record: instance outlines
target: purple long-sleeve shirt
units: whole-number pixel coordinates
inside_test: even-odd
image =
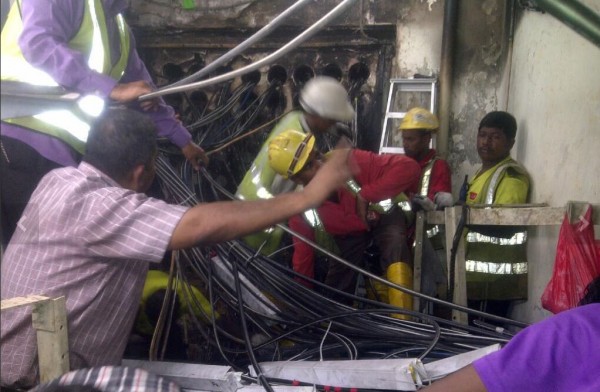
[[[488,355],[474,362],[473,365],[488,392],[520,391],[559,392],[575,391],[580,392],[600,392],[600,304],[595,303],[574,308],[533,324],[519,333],[501,350]]]
[[[107,99],[110,93],[117,83],[126,83],[141,80],[154,84],[147,69],[141,60],[135,48],[134,36],[130,33],[131,41],[128,63],[123,77],[118,81],[90,69],[85,56],[68,47],[68,42],[77,33],[83,18],[85,0],[22,0],[22,9],[23,30],[19,40],[19,45],[25,58],[30,64],[43,70],[52,76],[62,87],[86,94],[94,94]],[[17,139],[29,145],[46,158],[63,166],[76,166],[77,162],[71,148],[56,138],[8,124],[2,122],[1,129],[2,135]],[[187,129],[175,119],[173,109],[162,101],[158,110],[153,112],[146,112],[153,120],[159,129],[159,136],[167,138],[180,148],[191,142],[191,136]],[[125,10],[127,2],[123,0],[103,0],[113,63],[120,58],[120,38],[114,17]]]

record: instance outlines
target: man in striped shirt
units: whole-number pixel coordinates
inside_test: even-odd
[[[348,150],[339,150],[314,180],[300,192],[287,193],[268,200],[221,202],[198,205],[192,208],[171,205],[143,194],[152,182],[155,174],[156,126],[146,115],[127,109],[113,109],[103,114],[91,130],[83,160],[79,166],[56,169],[43,178],[31,198],[2,260],[2,299],[37,294],[53,297],[66,296],[71,369],[119,364],[137,311],[149,262],[159,262],[166,251],[226,241],[266,228],[322,203],[332,191],[343,185],[351,175],[346,162]],[[27,387],[34,385],[38,380],[36,340],[29,309],[17,309],[3,313],[1,323],[1,370],[0,379],[2,386]]]

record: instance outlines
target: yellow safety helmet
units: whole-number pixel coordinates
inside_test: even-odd
[[[433,113],[423,108],[417,107],[409,110],[405,115],[399,127],[399,130],[406,130],[421,129],[433,131],[437,130],[439,127],[439,123],[437,117]]]
[[[312,134],[306,134],[296,130],[291,129],[283,132],[273,138],[270,142],[268,148],[268,155],[269,163],[275,172],[279,174],[286,179],[298,173],[305,165],[314,147],[315,139]]]

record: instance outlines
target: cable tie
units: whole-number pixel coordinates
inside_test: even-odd
[[[293,380],[292,382],[292,386],[300,386],[300,381],[298,380]]]

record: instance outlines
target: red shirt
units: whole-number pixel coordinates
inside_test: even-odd
[[[368,202],[374,203],[391,198],[403,192],[412,195],[417,191],[421,171],[415,160],[402,155],[379,155],[369,151],[354,149],[351,154],[360,171],[354,178],[361,187],[360,195]],[[346,235],[357,235],[367,231],[367,227],[363,221],[356,213],[356,196],[344,187],[337,190],[337,202],[327,201],[317,209],[320,218],[324,225],[327,232],[333,236]],[[294,253],[292,263],[295,271],[309,277],[314,278],[314,251],[312,247],[301,240],[293,237]],[[301,214],[289,219],[289,228],[313,241],[315,237],[314,231],[305,220]],[[311,286],[303,281],[306,285]]]

